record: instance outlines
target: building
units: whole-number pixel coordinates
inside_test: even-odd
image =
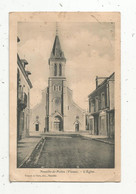
[[[42,91],[42,101],[32,109],[31,114],[31,131],[47,132],[72,131],[84,131],[85,129],[85,113],[83,109],[82,109],[73,101],[72,96],[72,90],[68,88],[67,84],[67,80],[65,75],[65,71],[66,59],[60,45],[59,36],[56,34],[53,46],[49,60],[49,68],[50,74],[48,80],[48,86],[46,89]]]
[[[89,105],[88,124],[88,130],[90,130],[91,134],[95,135],[99,135],[106,136],[113,138],[114,137],[115,127],[115,114],[114,97],[114,93],[115,73],[112,73],[109,77],[105,78],[101,77],[96,77],[96,89],[88,96],[89,100]]]
[[[41,133],[45,132],[45,124],[46,108],[46,102],[47,96],[46,98],[47,93],[46,95],[47,88],[45,88],[42,92],[42,98],[41,102],[32,108],[31,111],[30,116],[31,114],[30,119],[31,117],[30,122],[30,135],[37,135]]]
[[[26,70],[26,65],[28,65],[28,62],[24,59],[21,60],[18,54],[17,55],[17,139],[19,140],[25,137],[29,136],[29,131],[30,113],[30,89],[32,88],[32,84],[29,78],[30,72]],[[19,38],[16,40],[20,41]]]

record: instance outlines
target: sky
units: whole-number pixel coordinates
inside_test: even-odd
[[[69,88],[73,90],[73,98],[76,103],[82,108],[88,110],[88,96],[96,87],[95,80],[96,76],[102,76],[106,77],[114,72],[115,59],[114,55],[115,51],[115,24],[110,22],[106,23],[90,22],[81,22],[77,23],[73,22],[67,22],[63,23],[58,23],[58,33],[62,50],[63,50],[66,60],[66,69],[65,73],[67,80],[67,84]],[[18,34],[20,41],[17,45],[18,49],[18,53],[21,59],[25,58],[28,62],[27,70],[28,70],[32,73],[29,77],[32,83],[33,87],[30,93],[30,107],[32,108],[41,101],[41,91],[47,87],[48,85],[49,69],[48,60],[50,56],[54,41],[56,33],[56,23],[52,22],[49,23],[45,22],[18,22]]]

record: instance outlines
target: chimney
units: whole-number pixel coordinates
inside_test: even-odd
[[[96,76],[96,89],[98,86],[98,76]]]

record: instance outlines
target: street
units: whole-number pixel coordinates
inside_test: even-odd
[[[86,139],[83,137],[75,135],[67,135],[59,136],[61,135],[52,136],[46,137],[46,139],[39,157],[37,162],[34,166],[33,163],[34,159],[31,160],[33,161],[29,163],[24,167],[32,168],[30,167],[43,168],[113,168],[114,166],[114,145],[110,145],[105,143],[96,141],[91,139]]]

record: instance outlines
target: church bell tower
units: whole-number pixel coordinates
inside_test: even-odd
[[[65,115],[65,104],[66,96],[65,98],[66,92],[66,85],[65,68],[66,60],[63,52],[61,48],[60,42],[57,30],[56,29],[56,34],[53,46],[49,60],[49,69],[50,75],[48,81],[48,131],[64,131]]]

